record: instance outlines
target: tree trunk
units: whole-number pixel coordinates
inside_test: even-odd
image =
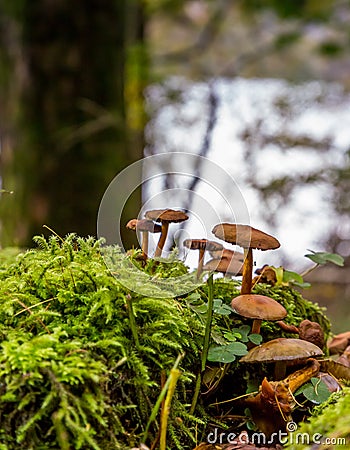
[[[88,0],[77,2],[39,0],[35,1],[25,0],[20,14],[8,14],[6,26],[1,30],[1,53],[8,56],[7,64],[12,76],[0,80],[2,86],[1,105],[8,99],[10,85],[11,105],[6,105],[9,113],[0,117],[4,122],[0,129],[2,134],[1,173],[3,187],[14,191],[13,196],[2,197],[2,244],[30,245],[33,234],[43,233],[44,223],[63,236],[71,231],[82,235],[96,235],[96,223],[99,204],[106,188],[118,172],[143,155],[143,131],[144,121],[142,91],[146,79],[139,66],[146,63],[143,36],[143,16],[139,0]],[[141,201],[139,189],[125,208],[125,221],[137,216]],[[14,30],[12,42],[4,42],[10,28]],[[138,33],[130,33],[128,27],[131,22],[137,26]],[[133,239],[133,234],[126,234],[126,240]],[[134,93],[130,104],[128,92]]]

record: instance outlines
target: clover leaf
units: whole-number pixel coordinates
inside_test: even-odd
[[[305,256],[317,264],[322,265],[327,264],[325,263],[330,262],[339,266],[343,266],[344,264],[344,258],[341,256],[337,254],[325,252],[315,252],[309,249],[308,250],[312,253],[310,254],[306,254]]]
[[[210,347],[208,354],[208,360],[213,362],[217,362],[228,363],[233,362],[236,358],[236,356],[244,356],[247,352],[247,347],[245,344],[238,342],[232,342],[228,344],[221,346],[214,346]]]

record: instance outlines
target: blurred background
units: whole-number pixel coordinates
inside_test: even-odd
[[[301,272],[309,265],[303,256],[308,250],[338,252],[346,259],[344,269],[329,265],[312,272],[307,279],[313,286],[304,295],[328,307],[335,331],[344,331],[349,324],[350,202],[350,3],[343,0],[83,0],[1,0],[0,9],[0,246],[31,247],[33,235],[45,233],[43,223],[62,236],[70,232],[96,236],[96,217],[102,195],[116,174],[141,157],[166,152],[187,152],[205,156],[225,168],[239,185],[249,208],[252,225],[276,235],[283,244],[277,258],[266,262]],[[137,216],[143,201],[154,194],[151,187],[143,192],[137,189],[125,206],[124,221]],[[199,194],[203,187],[198,179],[189,181],[188,189]],[[169,176],[164,179],[162,189],[173,189],[178,181]],[[136,243],[128,232],[124,237],[126,247]]]

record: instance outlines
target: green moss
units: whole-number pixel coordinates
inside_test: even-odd
[[[115,248],[110,256],[115,272],[113,277],[102,256],[100,242],[70,235],[65,239],[35,237],[38,248],[0,260],[0,450],[13,450],[23,448],[36,450],[61,449],[128,449],[139,444],[153,407],[160,393],[163,383],[179,354],[185,354],[178,368],[182,371],[172,403],[167,444],[169,449],[191,449],[205,436],[208,423],[217,423],[217,409],[207,408],[210,402],[244,394],[248,383],[253,381],[253,376],[237,359],[229,365],[208,362],[208,368],[222,368],[223,378],[219,378],[212,395],[201,397],[194,415],[189,412],[200,363],[206,313],[208,290],[206,283],[198,284],[180,261],[149,261],[143,272],[137,271],[126,256]],[[287,307],[289,323],[297,324],[305,318],[319,321],[327,333],[330,325],[322,310],[291,289],[275,289],[260,285],[257,290],[275,298]],[[233,328],[252,323],[224,309],[226,314],[214,313],[211,343],[217,345],[228,343],[225,334]],[[239,294],[239,282],[219,278],[214,284],[214,297],[221,300],[223,305],[230,305],[232,297]],[[263,323],[263,340],[281,336],[281,330],[269,323]],[[150,429],[148,446],[156,439],[160,425],[158,416]],[[189,293],[175,295],[186,287]],[[134,317],[135,328],[132,332],[131,317]],[[260,368],[260,376],[264,375],[264,368]],[[141,285],[143,295],[138,294]],[[181,284],[176,281],[181,276]]]
[[[312,417],[305,422],[299,424],[297,431],[290,439],[292,442],[285,447],[290,450],[310,450],[316,448],[339,449],[346,449],[350,448],[350,388],[344,388],[341,392],[332,394],[328,401],[314,409]],[[297,439],[297,433],[306,433],[310,438],[310,445],[305,445],[305,443],[295,443]],[[319,446],[314,446],[313,435],[316,440],[327,439],[331,440],[329,445],[324,444]]]

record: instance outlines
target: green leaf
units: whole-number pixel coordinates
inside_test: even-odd
[[[321,379],[314,377],[310,381],[312,382],[307,383],[300,388],[295,392],[295,395],[302,393],[307,399],[313,403],[318,404],[322,403],[328,399],[331,394],[326,385]]]
[[[301,288],[306,289],[311,287],[311,283],[305,282],[302,283],[294,282],[293,285]]]
[[[247,385],[246,394],[254,393],[259,391],[260,382],[258,380],[254,379],[248,379],[247,381]],[[248,417],[251,417],[250,411],[248,408],[249,414],[245,413]]]
[[[271,266],[274,270],[276,274],[276,285],[279,286],[291,286],[289,285],[297,286],[303,288],[307,288],[311,286],[311,284],[303,281],[303,279],[301,275],[297,273],[292,271],[286,270],[282,267],[274,268],[276,267]]]
[[[289,284],[291,282],[303,283],[303,279],[301,275],[295,272],[287,270],[284,270],[283,275],[283,281]]]
[[[227,363],[232,362],[236,359],[236,357],[227,347],[229,346],[216,346],[214,347],[210,347],[208,353],[208,358],[207,356],[208,361],[217,362]]]
[[[249,340],[253,343],[257,345],[260,345],[262,341],[262,336],[259,334],[257,334],[253,333],[255,334],[250,334],[248,337]]]
[[[247,348],[245,344],[238,342],[232,342],[228,344],[223,346],[214,346],[210,347],[208,354],[208,360],[214,362],[219,362],[226,363],[233,362],[236,358],[236,356],[242,356],[247,354]]]
[[[242,356],[248,353],[247,350],[247,346],[244,344],[240,342],[233,342],[229,344],[228,345],[228,346],[233,353],[238,356]]]
[[[275,271],[276,275],[276,284],[278,285],[282,285],[283,283],[283,277],[284,271],[283,267],[278,267],[278,268],[271,266],[274,271]]]
[[[233,328],[231,329],[231,333],[240,335],[239,340],[242,342],[248,342],[248,335],[251,329],[249,325],[242,325],[241,327],[237,328]]]
[[[227,332],[223,334],[225,335],[224,336],[227,340],[232,341],[236,341],[237,339],[241,339],[242,337],[241,333],[237,332]]]
[[[231,314],[233,310],[229,305],[223,304],[222,300],[220,299],[214,299],[213,312],[220,315],[229,315]]]
[[[311,254],[306,254],[305,256],[317,264],[322,265],[327,264],[325,263],[330,262],[334,264],[339,266],[343,266],[344,264],[344,258],[338,254],[325,252],[315,252],[311,250],[308,250],[312,252]]]

